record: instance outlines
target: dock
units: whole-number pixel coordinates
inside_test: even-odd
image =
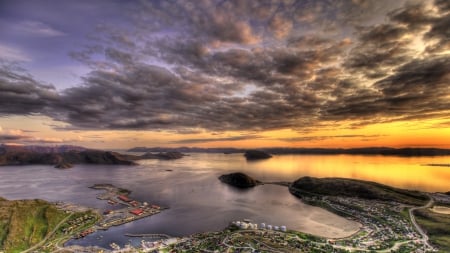
[[[130,237],[139,237],[146,238],[163,239],[167,239],[172,238],[172,237],[166,234],[130,234],[128,233],[124,235]]]

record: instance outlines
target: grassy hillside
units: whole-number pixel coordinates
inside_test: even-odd
[[[424,194],[419,192],[400,189],[372,182],[359,180],[339,178],[324,178],[302,177],[294,182],[290,187],[290,192],[298,197],[313,195],[321,195],[338,196],[355,197],[378,200],[393,201],[409,204],[418,205],[422,205],[428,201],[428,197]]]
[[[426,232],[430,238],[431,244],[438,246],[441,252],[450,252],[450,215],[442,214],[435,213],[428,210],[417,210],[414,212],[416,219],[418,223]]]
[[[22,200],[10,201],[0,198],[0,251],[11,252],[20,252],[29,248],[40,241],[63,219],[68,215],[57,209],[54,206],[47,202],[42,200]]]

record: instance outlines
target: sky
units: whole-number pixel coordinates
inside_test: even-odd
[[[396,147],[427,147],[450,148],[450,1],[332,0],[229,1],[225,0],[109,1],[2,0],[0,6],[0,143],[35,145],[78,145],[95,148],[128,148],[138,146],[157,147],[236,147],[251,148],[274,147],[305,147],[342,148],[383,146]]]

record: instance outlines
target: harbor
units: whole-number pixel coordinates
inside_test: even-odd
[[[107,230],[113,226],[119,226],[130,222],[157,214],[168,208],[154,204],[150,204],[146,202],[141,202],[137,200],[130,198],[129,195],[132,191],[116,187],[110,184],[97,184],[89,188],[99,190],[106,191],[95,196],[100,200],[105,200],[111,206],[121,205],[124,208],[114,209],[107,209],[103,211],[101,220],[91,228],[80,233],[74,236],[74,239],[80,239],[98,230]]]

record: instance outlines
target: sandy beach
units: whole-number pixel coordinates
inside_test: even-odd
[[[450,215],[450,209],[449,207],[441,206],[435,206],[429,209],[429,210],[436,213],[442,214],[446,214]]]

